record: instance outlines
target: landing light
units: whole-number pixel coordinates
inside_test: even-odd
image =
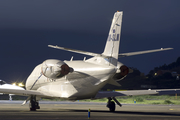
[[[16,86],[16,83],[12,83],[12,85]]]
[[[25,86],[21,83],[19,83],[18,86],[22,87]]]

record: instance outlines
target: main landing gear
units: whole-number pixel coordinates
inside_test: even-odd
[[[38,101],[36,101],[36,96],[31,96],[29,104],[30,111],[36,111],[36,109],[40,109],[40,107]]]
[[[110,97],[108,98],[107,106],[109,108],[110,112],[114,112],[116,107],[115,105],[115,102],[121,107],[122,105],[117,100],[115,97],[113,97],[112,98]],[[114,101],[111,100],[114,100]],[[115,101],[115,102],[114,101]]]

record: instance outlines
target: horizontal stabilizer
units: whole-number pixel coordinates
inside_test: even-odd
[[[125,57],[130,56],[144,54],[149,53],[162,51],[174,49],[172,48],[160,48],[162,49],[149,50],[136,52],[124,53],[119,54],[119,59],[121,57]]]
[[[83,54],[91,56],[103,56],[103,55],[95,53],[89,52],[78,50],[67,48],[57,46],[49,45],[47,46],[50,47],[63,50],[72,52],[77,53]]]

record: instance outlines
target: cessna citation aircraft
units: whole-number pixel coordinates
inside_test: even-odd
[[[63,61],[55,59],[50,59],[46,60],[42,63],[36,66],[26,81],[26,90],[18,90],[4,89],[0,89],[0,92],[4,93],[28,96],[27,100],[22,103],[25,104],[29,101],[30,110],[35,111],[33,110],[40,109],[38,101],[42,98],[48,98],[50,99],[57,98],[69,100],[92,99],[108,98],[107,108],[111,111],[115,111],[115,103],[120,106],[122,106],[115,97],[118,96],[130,96],[134,95],[157,94],[171,94],[180,93],[180,89],[152,90],[141,90],[119,91],[99,91],[102,87],[108,84],[119,86],[118,81],[123,79],[131,70],[121,62],[118,62],[118,58],[123,57],[141,54],[162,51],[173,49],[174,48],[164,48],[153,50],[142,51],[138,52],[124,53],[119,54],[119,48],[121,31],[122,21],[123,12],[117,11],[114,15],[113,19],[109,33],[104,51],[102,54],[100,54],[78,50],[61,47],[51,45],[47,45],[50,47],[63,50],[88,55],[93,57],[89,59],[81,61],[80,60],[76,61],[72,59],[69,61]]]

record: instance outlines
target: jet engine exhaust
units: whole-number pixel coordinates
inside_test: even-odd
[[[63,75],[67,75],[70,71],[70,69],[68,65],[65,64],[61,66],[61,74]]]
[[[117,81],[120,80],[126,76],[129,72],[129,68],[123,64],[119,62],[118,63],[117,68],[118,68],[116,73],[113,77],[113,79]]]
[[[120,67],[121,72],[119,73],[123,76],[126,76],[129,72],[129,68],[126,66],[124,65]]]
[[[43,75],[49,78],[53,79],[57,79],[62,77],[66,75],[70,72],[70,68],[67,64],[62,61],[54,59],[50,59],[48,60],[47,60],[42,63],[41,72]]]

